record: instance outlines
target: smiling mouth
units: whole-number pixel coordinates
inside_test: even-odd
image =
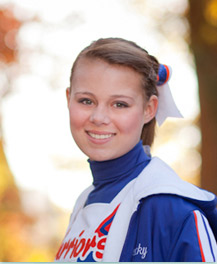
[[[87,132],[88,135],[95,139],[106,139],[110,138],[115,135],[114,133],[106,134],[96,134],[91,132]]]

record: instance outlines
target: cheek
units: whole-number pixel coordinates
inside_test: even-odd
[[[82,128],[84,124],[88,117],[87,116],[84,111],[79,111],[79,108],[74,106],[73,104],[72,107],[71,105],[69,109],[70,121],[71,129],[77,129]]]
[[[137,111],[133,113],[132,113],[129,115],[124,116],[123,118],[118,120],[117,123],[118,123],[120,128],[122,131],[123,132],[127,133],[130,135],[134,134],[139,135],[141,135],[142,130],[144,123],[144,119],[143,112]]]

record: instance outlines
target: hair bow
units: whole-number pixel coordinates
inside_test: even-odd
[[[158,121],[159,127],[165,121],[167,117],[174,117],[181,118],[183,117],[176,105],[170,90],[168,83],[172,73],[172,68],[166,65],[160,64],[158,72],[157,86],[158,94],[158,107],[156,117],[157,123]]]

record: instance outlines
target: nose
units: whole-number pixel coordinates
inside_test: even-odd
[[[108,111],[105,107],[98,106],[94,108],[90,116],[90,122],[91,122],[98,126],[102,125],[102,124],[106,125],[110,123],[110,119]]]

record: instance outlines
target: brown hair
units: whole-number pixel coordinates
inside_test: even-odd
[[[119,38],[106,38],[95,41],[90,45],[81,51],[74,63],[71,70],[70,83],[70,88],[72,83],[73,75],[79,60],[82,58],[93,58],[101,59],[111,64],[117,64],[129,67],[133,69],[137,72],[141,74],[142,78],[142,87],[145,92],[146,99],[148,100],[153,95],[158,95],[157,89],[156,87],[158,71],[159,64],[157,60],[154,56],[149,55],[147,51],[139,46],[134,42]],[[152,145],[154,138],[156,121],[154,117],[150,122],[144,125],[142,130],[141,137],[144,145]]]

